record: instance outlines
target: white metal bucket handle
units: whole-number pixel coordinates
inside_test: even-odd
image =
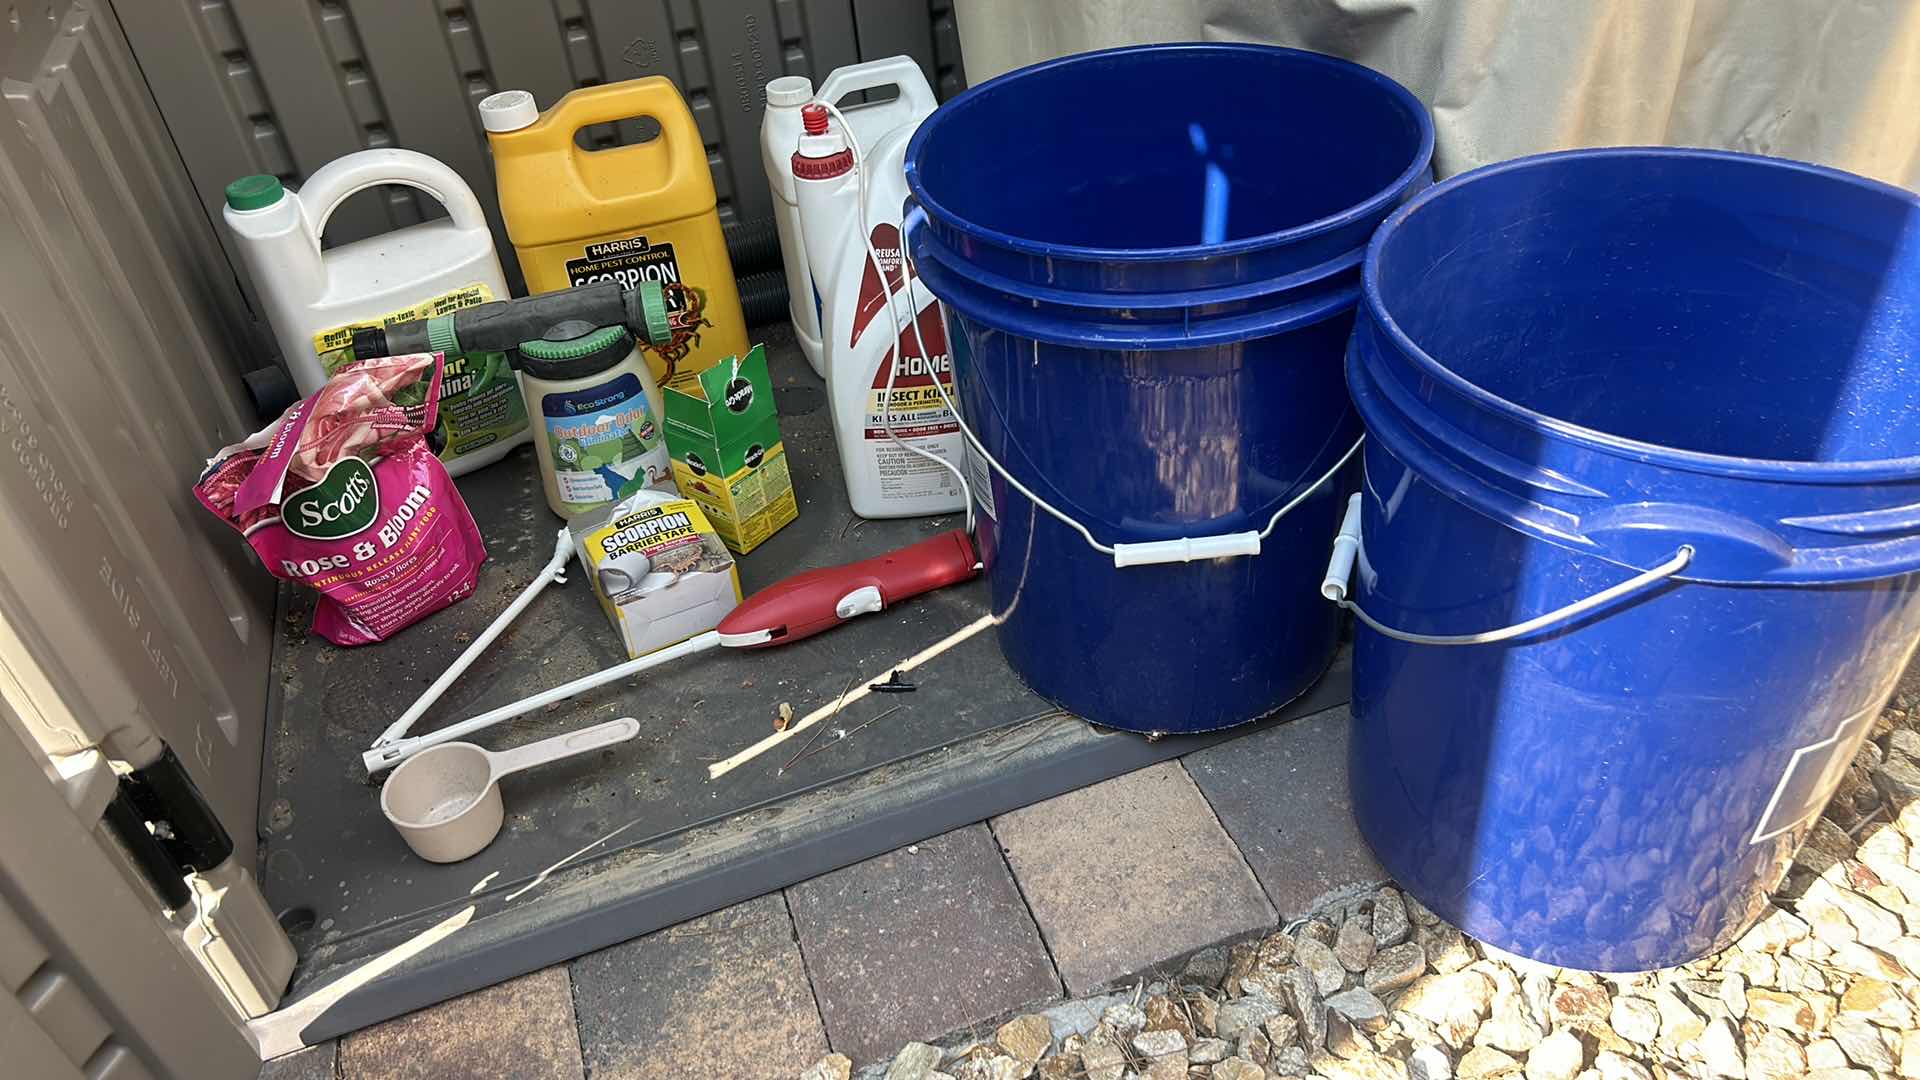
[[[1469,645],[1494,643],[1524,636],[1576,617],[1646,589],[1678,573],[1688,565],[1696,550],[1690,545],[1682,545],[1670,559],[1627,580],[1542,615],[1499,629],[1471,634],[1449,635],[1428,635],[1401,630],[1381,624],[1347,597],[1348,585],[1360,543],[1361,494],[1352,494],[1340,532],[1336,537],[1321,592],[1326,599],[1352,612],[1359,621],[1385,636],[1410,643],[1430,645]]]
[[[1273,513],[1264,529],[1157,541],[1101,543],[1084,524],[1051,504],[1014,477],[997,458],[988,452],[951,398],[941,380],[934,379],[934,385],[955,420],[969,447],[1014,489],[1054,518],[1077,532],[1096,551],[1111,556],[1116,567],[1159,564],[1260,554],[1262,542],[1274,529],[1282,518],[1339,474],[1364,443],[1364,435],[1343,453],[1331,468]]]

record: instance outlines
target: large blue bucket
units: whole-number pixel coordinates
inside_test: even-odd
[[[1368,430],[1352,598],[1365,623],[1356,638],[1352,783],[1360,828],[1388,870],[1426,905],[1488,943],[1556,965],[1620,972],[1683,963],[1725,947],[1757,916],[1860,746],[1920,636],[1920,198],[1834,170],[1771,159],[1696,150],[1623,149],[1561,153],[1490,166],[1427,190],[1384,224],[1367,253],[1365,301],[1347,361],[1348,384]]]
[[[1101,725],[1146,732],[1204,731],[1260,718],[1304,691],[1325,671],[1337,646],[1338,618],[1315,594],[1323,552],[1342,512],[1341,467],[1361,433],[1345,397],[1339,361],[1351,327],[1365,240],[1383,218],[1428,180],[1432,125],[1414,97],[1377,72],[1317,54],[1259,46],[1178,44],[1083,54],[1017,71],[960,94],[923,123],[907,150],[906,175],[914,200],[905,233],[921,279],[947,305],[963,414],[1003,473],[974,458],[980,535],[1003,650],[1014,670],[1039,694]]]

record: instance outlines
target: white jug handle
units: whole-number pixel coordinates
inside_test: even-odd
[[[832,71],[815,94],[816,99],[837,105],[842,98],[854,93],[891,86],[896,87],[899,93],[899,101],[910,107],[912,116],[923,116],[933,111],[938,103],[922,69],[910,56],[900,55],[869,62],[846,66]]]
[[[404,149],[381,148],[360,151],[335,160],[315,171],[297,191],[316,240],[322,233],[333,212],[347,198],[367,188],[395,183],[422,191],[441,202],[455,226],[464,231],[487,230],[487,223],[481,205],[465,182],[450,167],[427,155]]]

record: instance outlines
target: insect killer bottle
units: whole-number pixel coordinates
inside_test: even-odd
[[[822,328],[832,420],[852,510],[865,518],[934,515],[962,510],[965,499],[958,475],[940,462],[963,468],[964,448],[956,417],[945,402],[954,399],[952,359],[938,302],[913,276],[904,258],[898,216],[907,194],[903,170],[905,150],[915,124],[894,129],[866,151],[858,170],[849,143],[821,105],[804,108],[805,129],[792,162],[808,260],[822,292]],[[863,206],[860,169],[869,176]]]
[[[761,137],[763,164],[774,199],[774,211],[789,294],[789,315],[798,345],[817,375],[826,376],[823,345],[820,336],[820,295],[808,264],[801,232],[791,160],[803,127],[801,108],[816,97],[812,84],[805,76],[784,76],[767,82]],[[915,125],[937,108],[937,100],[919,64],[909,56],[901,55],[836,68],[819,87],[819,98],[836,104],[856,94],[891,88],[896,92],[886,100],[846,106],[843,110],[855,146],[873,147],[882,136],[899,127]]]
[[[244,176],[227,186],[224,218],[265,309],[290,376],[303,396],[315,393],[343,365],[357,359],[351,348],[353,330],[446,313],[510,296],[480,203],[458,174],[436,159],[409,150],[382,148],[348,154],[316,169],[298,191],[286,190],[275,176]],[[445,443],[439,457],[455,477],[497,460],[529,440],[529,418],[516,377],[502,353],[475,351],[447,356],[438,414]],[[347,198],[368,188],[388,184],[411,186],[445,205],[449,216],[328,248],[321,241],[328,219]],[[410,387],[403,405],[416,404],[425,390]]]
[[[629,288],[649,279],[664,286],[672,332],[667,341],[640,345],[661,385],[688,380],[719,361],[746,353],[749,345],[734,274],[724,242],[705,141],[679,89],[665,77],[653,76],[573,90],[542,114],[528,91],[500,91],[478,105],[493,159],[499,205],[531,294],[614,280]],[[643,119],[655,122],[659,133],[647,141],[595,150],[583,148],[576,139],[583,129],[603,124],[626,124]]]

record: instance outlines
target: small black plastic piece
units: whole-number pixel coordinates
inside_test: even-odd
[[[869,692],[884,693],[909,693],[918,690],[917,685],[905,682],[902,678],[901,670],[893,670],[888,679],[882,682],[868,684]]]

